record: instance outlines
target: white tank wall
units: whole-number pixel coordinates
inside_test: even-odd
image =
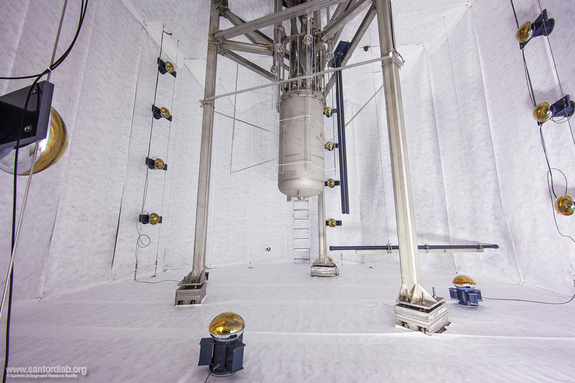
[[[481,254],[421,255],[424,284],[426,271],[470,273],[477,280],[483,275],[496,275],[512,283],[520,282],[519,269],[526,283],[564,292],[572,287],[570,262],[575,259],[575,244],[557,233],[546,187],[546,169],[537,126],[532,120],[520,53],[514,39],[515,21],[509,3],[475,2],[454,25],[449,25],[449,48],[444,38],[426,47],[405,48],[398,32],[399,50],[408,61],[401,72],[418,234],[421,244],[496,242],[502,249]],[[133,275],[137,216],[141,207],[145,173],[144,159],[149,136],[158,46],[122,4],[109,0],[92,1],[78,42],[69,58],[51,77],[56,86],[54,105],[70,128],[70,148],[58,164],[34,177],[15,270],[17,296],[30,298]],[[277,188],[278,115],[271,92],[262,91],[217,100],[216,110],[260,127],[216,115],[210,201],[207,264],[214,267],[231,263],[290,261],[291,207]],[[176,83],[166,76],[159,77],[158,104],[169,103],[174,92],[172,125],[163,120],[154,123],[152,155],[166,159],[170,171],[151,173],[145,210],[163,212],[164,224],[143,227],[152,244],[139,252],[140,276],[151,276],[156,258],[160,268],[191,268],[201,117],[202,84],[184,67],[179,67]],[[328,228],[328,245],[363,245],[397,243],[383,100],[379,95],[347,127],[351,215],[340,214],[339,188],[326,189],[327,218],[343,219],[343,227]],[[0,32],[0,73],[17,75],[35,72],[49,61],[62,1],[41,1],[7,1],[0,8],[3,23]],[[571,2],[541,2],[558,21],[551,39],[565,93],[573,94],[574,69],[570,54],[570,28],[575,22]],[[380,66],[344,71],[347,121],[358,112],[381,84]],[[539,100],[559,98],[544,40],[530,41],[526,54]],[[546,123],[544,129],[551,165],[569,171],[575,158],[568,126]],[[236,78],[236,65],[219,57],[218,93],[233,91]],[[78,4],[70,1],[62,37],[61,53],[74,33]],[[11,210],[11,176],[0,173],[0,206],[5,213]],[[0,214],[0,254],[9,254],[10,213]],[[397,257],[346,254],[344,260],[386,263],[399,271]],[[536,0],[515,1],[520,19],[531,19],[539,14]],[[266,81],[240,67],[237,84],[243,89]],[[27,81],[0,81],[0,94],[28,85]],[[558,216],[558,224],[565,234],[574,234],[573,219]],[[375,23],[360,45],[377,46]],[[376,49],[357,50],[355,61],[371,58]],[[333,118],[326,120],[325,138],[332,135]],[[326,152],[326,168],[331,167],[335,152]],[[7,256],[0,258],[0,270],[6,270]],[[19,196],[23,193],[25,178],[19,179]],[[324,178],[340,178],[331,169]],[[313,242],[318,233],[312,215]],[[329,252],[337,262],[342,252]],[[451,76],[449,53],[455,65]],[[336,106],[328,97],[327,106]]]

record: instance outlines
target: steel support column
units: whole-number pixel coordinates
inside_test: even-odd
[[[198,183],[194,245],[192,272],[179,284],[184,288],[188,284],[199,284],[205,282],[205,266],[206,244],[208,221],[208,209],[212,148],[214,116],[214,100],[209,98],[215,96],[218,47],[218,43],[214,36],[219,29],[219,21],[220,17],[219,8],[222,0],[211,0],[211,6],[208,41],[204,98],[203,109]],[[176,292],[176,304],[178,301],[178,293],[181,288]],[[202,296],[198,302],[196,299],[194,303],[200,303]],[[205,287],[203,290],[205,295]]]
[[[407,141],[405,129],[399,71],[399,67],[394,60],[382,62],[386,114],[389,139],[397,227],[402,281],[398,302],[420,303],[427,302],[435,303],[436,301],[421,285],[419,254],[417,244],[416,226],[407,148]],[[391,8],[390,0],[373,0],[376,6],[381,55],[386,56],[391,51],[395,54]]]
[[[333,262],[328,259],[327,252],[327,247],[326,224],[324,191],[318,195],[318,229],[319,255],[317,260],[313,264],[311,268],[311,276],[325,276],[330,277],[337,276],[339,273],[337,266]]]

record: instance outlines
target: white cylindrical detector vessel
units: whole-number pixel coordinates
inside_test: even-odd
[[[285,195],[295,198],[306,198],[315,196],[321,193],[325,187],[324,158],[323,114],[325,107],[325,99],[321,93],[303,89],[290,91],[283,94],[280,103],[280,135],[278,181],[278,188]]]

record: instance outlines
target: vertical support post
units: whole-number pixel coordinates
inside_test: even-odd
[[[389,56],[390,60],[382,61],[385,102],[391,161],[396,217],[399,245],[402,284],[399,296],[398,302],[420,303],[437,301],[421,286],[421,280],[414,207],[412,194],[403,108],[399,72],[399,66],[393,56],[397,55],[395,48],[390,0],[373,0],[376,5],[381,56]]]
[[[311,276],[326,277],[334,277],[340,274],[336,265],[328,258],[327,253],[326,219],[325,212],[325,191],[318,195],[317,199],[318,201],[318,227],[319,233],[318,237],[319,247],[319,255],[317,259],[313,264],[311,268]]]
[[[214,113],[214,104],[215,100],[204,101],[203,108],[202,127],[198,183],[195,230],[193,261],[193,269],[188,281],[197,283],[202,282],[205,278],[205,262],[206,244],[208,221],[208,210],[210,179],[212,148]],[[209,27],[204,98],[205,99],[215,96],[217,65],[218,43],[214,36],[219,29],[219,6],[222,0],[211,0],[210,20]]]
[[[319,253],[318,262],[324,264],[328,261],[327,256],[327,246],[326,229],[325,206],[325,202],[324,197],[325,191],[318,195],[318,231]]]

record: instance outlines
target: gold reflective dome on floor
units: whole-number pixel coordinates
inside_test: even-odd
[[[224,312],[215,317],[210,324],[209,331],[212,337],[219,339],[226,339],[234,335],[240,336],[243,332],[245,328],[245,322],[241,316],[235,313],[231,312]]]
[[[476,285],[476,282],[471,278],[467,276],[463,275],[460,275],[454,278],[452,283],[457,286],[472,286]]]
[[[18,156],[18,175],[28,175],[33,167],[33,173],[41,172],[56,163],[64,155],[68,142],[68,136],[66,127],[62,119],[55,109],[51,107],[51,115],[46,138],[40,141],[38,145],[35,163],[32,164],[35,144],[32,143],[20,148]],[[14,148],[7,156],[0,159],[0,169],[6,172],[14,174],[14,160],[15,152]]]
[[[565,195],[564,195],[557,198],[554,204],[555,208],[557,211],[559,213],[567,216],[572,215],[575,210],[575,203],[572,197]]]
[[[531,37],[532,33],[532,26],[531,22],[528,21],[521,25],[519,29],[517,30],[516,35],[517,40],[522,43],[526,42]]]

